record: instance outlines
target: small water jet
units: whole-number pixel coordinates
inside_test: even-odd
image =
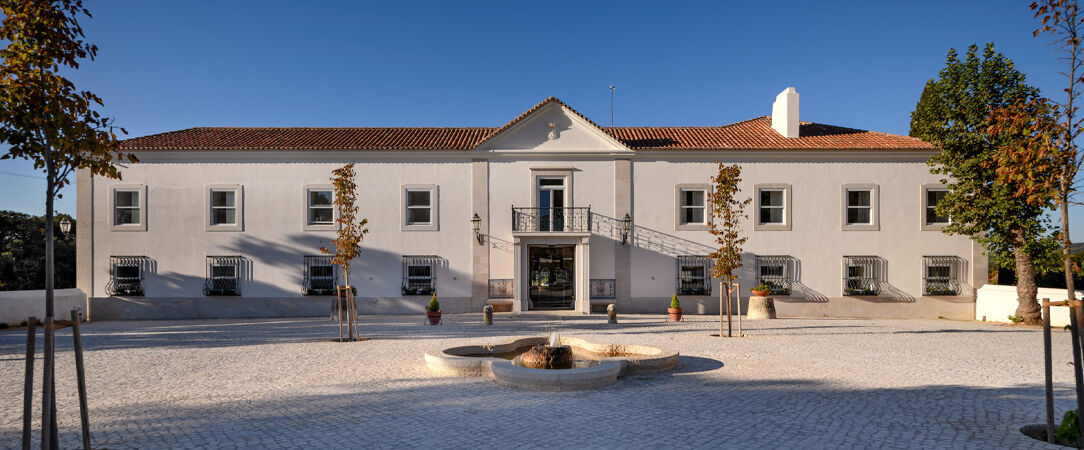
[[[519,364],[524,367],[536,369],[568,369],[572,368],[574,364],[574,360],[572,348],[567,345],[560,345],[560,336],[555,332],[551,332],[548,340],[546,344],[533,346],[519,357]]]

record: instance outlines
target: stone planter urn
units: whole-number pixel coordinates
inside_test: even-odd
[[[776,319],[777,316],[773,298],[765,296],[752,296],[749,300],[747,313],[746,316],[749,319]]]
[[[426,311],[427,318],[430,325],[437,325],[441,323],[441,319],[442,311]]]

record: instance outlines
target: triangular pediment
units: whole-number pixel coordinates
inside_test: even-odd
[[[597,125],[573,109],[554,97],[550,97],[495,131],[476,147],[475,151],[528,150],[536,150],[542,152],[610,152],[631,150],[608,134]]]

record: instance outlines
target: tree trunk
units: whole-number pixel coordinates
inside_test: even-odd
[[[1060,182],[1060,190],[1061,236],[1063,263],[1064,267],[1068,300],[1075,300],[1074,264],[1072,259],[1071,246],[1072,245],[1069,232],[1069,215],[1068,211],[1069,199],[1073,174],[1068,173],[1068,169],[1064,169]]]
[[[1035,271],[1032,258],[1024,249],[1026,241],[1022,230],[1014,230],[1014,251],[1017,279],[1018,308],[1015,315],[1026,324],[1033,325],[1042,325],[1041,308],[1037,301],[1037,287],[1035,281]]]

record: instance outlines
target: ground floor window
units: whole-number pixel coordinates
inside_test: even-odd
[[[954,296],[960,293],[961,284],[958,280],[959,275],[964,272],[963,267],[965,262],[962,258],[954,256],[923,256],[924,286],[924,295],[943,296]]]
[[[678,256],[677,261],[678,267],[677,286],[676,293],[679,295],[711,295],[710,259],[706,256]]]
[[[513,289],[514,283],[514,279],[489,279],[489,298],[499,298],[503,299],[508,298],[514,298],[514,293]]]
[[[757,284],[764,284],[769,286],[772,295],[789,295],[791,292],[792,285],[796,278],[797,270],[797,261],[794,257],[782,255],[758,255],[756,258],[756,266]]]
[[[304,262],[305,268],[303,282],[303,290],[305,295],[330,295],[335,294],[335,272],[331,256],[304,256]]]
[[[140,296],[144,295],[144,271],[147,265],[148,258],[144,256],[110,256],[110,279],[106,287],[108,295],[136,296]]]
[[[843,256],[843,295],[850,296],[874,296],[879,294],[881,285],[884,275],[884,260],[876,256]]]
[[[615,299],[615,292],[616,284],[615,279],[590,279],[590,299]]]
[[[437,256],[427,255],[422,256],[408,255],[403,257],[403,266],[402,295],[430,295],[436,293],[436,271],[439,259]]]
[[[204,294],[208,296],[237,296],[241,295],[240,279],[241,277],[241,269],[243,257],[239,256],[207,256],[207,271],[204,289]]]

